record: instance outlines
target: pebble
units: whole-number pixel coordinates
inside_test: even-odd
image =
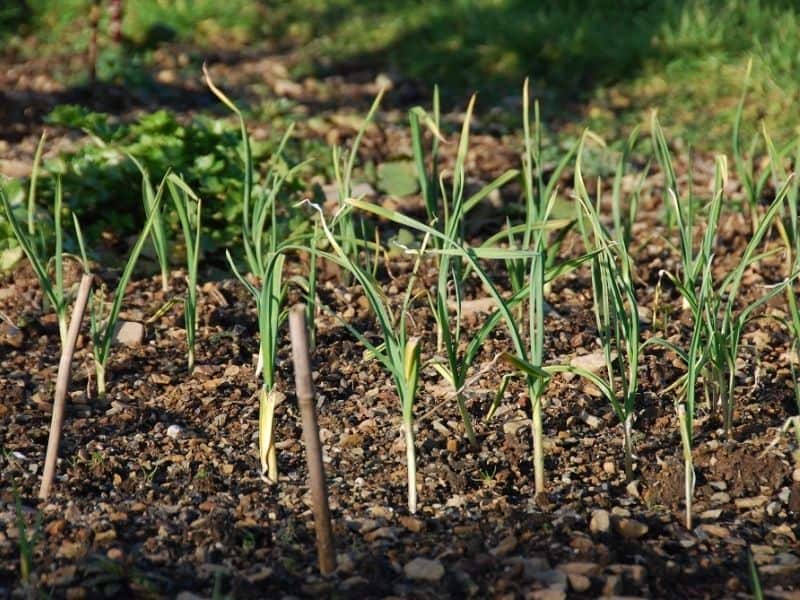
[[[619,534],[628,539],[637,539],[643,536],[647,533],[649,528],[646,524],[631,518],[621,518],[615,522],[615,529]]]
[[[415,517],[405,515],[398,518],[400,523],[408,530],[414,533],[419,533],[424,527],[424,522],[421,520]]]
[[[516,548],[518,541],[516,537],[512,535],[510,535],[501,540],[497,546],[490,551],[490,554],[496,557],[504,557],[511,553]]]
[[[792,474],[792,478],[794,482],[800,482],[800,467],[794,469]]]
[[[177,439],[181,434],[183,430],[182,426],[175,424],[173,424],[168,427],[166,432],[167,436],[173,439]]]
[[[445,570],[443,565],[439,560],[435,560],[423,558],[415,558],[404,566],[404,572],[407,577],[414,580],[433,582],[437,582],[444,576]]]
[[[613,475],[617,472],[616,465],[613,461],[607,461],[603,463],[603,471],[608,474]]]
[[[567,575],[570,587],[574,591],[579,593],[587,591],[591,586],[591,580],[587,576],[576,573],[568,573]]]
[[[590,532],[597,534],[603,534],[608,532],[610,528],[610,517],[609,512],[603,509],[598,509],[593,511],[590,523]]]
[[[734,502],[737,509],[744,510],[755,508],[762,506],[767,503],[768,499],[766,496],[761,495],[761,496],[752,497],[748,498],[737,498]]]
[[[144,324],[132,321],[122,321],[117,326],[114,336],[114,342],[130,347],[140,346],[144,338]]]

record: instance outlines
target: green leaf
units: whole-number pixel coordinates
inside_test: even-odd
[[[377,185],[380,190],[392,196],[401,197],[408,196],[416,193],[419,189],[419,183],[415,167],[413,161],[396,161],[392,162],[384,163],[378,166],[378,180]]]

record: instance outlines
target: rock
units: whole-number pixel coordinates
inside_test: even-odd
[[[166,432],[167,436],[173,439],[176,439],[180,437],[184,429],[179,425],[173,424],[168,427]]]
[[[404,572],[407,577],[414,580],[433,582],[439,581],[444,575],[445,571],[444,567],[440,561],[423,558],[415,558],[404,566]]]
[[[542,571],[536,575],[536,579],[541,583],[549,588],[566,591],[567,585],[567,575],[561,571],[554,569],[550,570]]]
[[[575,561],[558,565],[557,569],[568,575],[573,574],[587,576],[587,577],[596,575],[600,573],[601,569],[600,565],[592,562]]]
[[[772,501],[766,506],[766,511],[769,516],[774,517],[778,515],[781,511],[781,503],[776,501]]]
[[[554,588],[547,588],[549,589],[535,590],[526,597],[536,600],[562,600],[566,598],[566,591]]]
[[[591,586],[591,580],[587,576],[575,573],[568,573],[567,576],[569,583],[571,589],[576,592],[584,592],[588,590]]]
[[[404,515],[399,518],[400,523],[408,530],[414,533],[418,533],[423,530],[425,525],[423,521],[415,517],[409,516]]]
[[[742,510],[747,510],[760,507],[767,503],[768,497],[761,495],[756,497],[744,498],[738,498],[733,501],[737,509]]]
[[[112,528],[105,531],[96,532],[94,537],[94,541],[95,545],[99,545],[103,544],[108,543],[115,540],[117,536],[116,531]]]
[[[707,523],[699,526],[699,528],[706,533],[711,536],[720,538],[724,539],[730,537],[730,531],[726,528],[718,525]]]
[[[646,524],[631,518],[621,518],[615,522],[615,529],[619,534],[628,539],[637,539],[644,536],[648,531],[648,527]]]
[[[570,361],[570,365],[574,367],[584,369],[591,372],[598,372],[607,367],[604,354],[602,351],[597,351],[589,354],[573,357]],[[612,353],[612,360],[616,357],[616,353]]]
[[[608,532],[610,528],[610,517],[609,512],[603,509],[598,509],[593,511],[590,523],[590,531],[595,534],[604,534]]]
[[[521,569],[523,581],[528,582],[538,579],[541,574],[550,571],[550,565],[546,558],[535,557],[531,558],[518,556],[505,559],[502,564],[513,567],[517,566]]]
[[[640,498],[640,493],[638,488],[638,484],[639,484],[638,480],[634,480],[627,484],[626,489],[627,494],[633,498]]]
[[[510,535],[501,540],[499,544],[494,548],[490,550],[490,555],[497,557],[504,557],[511,553],[516,548],[518,541],[516,537],[512,535]]]
[[[800,482],[800,467],[793,469],[792,476],[792,478],[794,482]]]
[[[120,344],[130,347],[140,346],[144,338],[144,324],[131,321],[120,321],[117,325],[113,339],[114,342]]]
[[[711,521],[716,521],[721,517],[722,513],[722,509],[712,509],[701,512],[699,516],[700,520]]]
[[[731,500],[730,495],[725,492],[717,492],[712,494],[710,498],[711,503],[717,505],[721,505],[728,504]]]
[[[605,461],[603,464],[603,471],[608,474],[612,475],[616,474],[617,470],[616,465],[613,461]]]
[[[19,328],[7,322],[0,320],[0,346],[5,345],[18,349],[22,347],[24,340],[24,334]]]

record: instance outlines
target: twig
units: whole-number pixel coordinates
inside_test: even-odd
[[[292,351],[295,372],[296,392],[301,412],[303,433],[306,449],[317,541],[317,546],[320,572],[327,576],[336,570],[336,561],[327,491],[318,425],[314,400],[314,391],[312,383],[307,329],[305,319],[305,306],[297,303],[290,311],[289,322]]]
[[[49,495],[55,475],[56,466],[65,410],[65,399],[71,378],[72,360],[78,335],[88,299],[92,282],[92,274],[84,273],[81,280],[76,300],[74,305],[67,337],[61,355],[56,383],[51,423],[46,456],[41,485],[39,492],[39,498],[46,499]]]

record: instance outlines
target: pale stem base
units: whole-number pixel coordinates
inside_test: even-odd
[[[536,494],[543,493],[545,489],[544,452],[542,405],[541,396],[540,397],[532,397],[532,432],[533,442],[534,464],[535,490]]]
[[[403,428],[405,439],[407,464],[408,486],[408,504],[409,512],[413,514],[416,513],[417,507],[416,466],[415,439],[413,427],[413,422],[404,422]]]

